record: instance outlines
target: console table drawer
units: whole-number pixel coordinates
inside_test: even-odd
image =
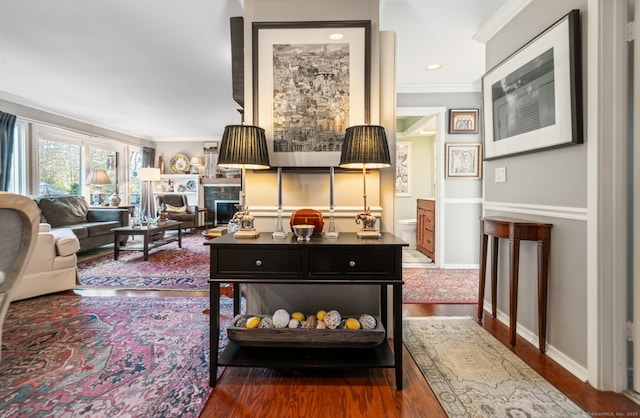
[[[239,274],[250,273],[254,275],[258,274],[271,275],[300,275],[302,271],[301,252],[297,250],[283,250],[253,249],[249,251],[245,249],[234,249],[226,248],[219,250],[216,268],[218,274]]]
[[[385,250],[368,249],[366,250],[318,250],[311,253],[310,258],[310,276],[316,276],[333,275],[337,274],[344,275],[365,275],[369,276],[382,275],[391,275],[395,273],[395,257],[393,251]]]

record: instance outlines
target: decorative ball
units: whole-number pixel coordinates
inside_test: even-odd
[[[289,323],[290,317],[289,313],[286,310],[282,309],[278,309],[274,314],[272,318],[275,328],[285,328],[287,327]]]
[[[310,329],[314,329],[317,327],[318,321],[315,315],[309,315],[306,320],[305,323],[304,328]]]
[[[298,328],[300,323],[297,319],[293,318],[289,319],[288,328]]]
[[[318,320],[317,322],[316,329],[326,329],[327,327],[324,321],[322,320]]]
[[[324,320],[324,317],[326,313],[324,310],[319,310],[316,314],[317,319],[320,320]]]
[[[248,319],[246,324],[246,328],[256,328],[259,326],[261,319],[260,317],[255,317],[255,316]]]
[[[340,324],[342,319],[340,313],[336,310],[331,310],[324,315],[324,321],[328,329],[334,329],[338,328]]]
[[[356,330],[361,328],[361,325],[359,321],[355,318],[348,318],[346,321],[345,325],[347,329],[351,329]]]
[[[375,329],[377,324],[377,323],[376,319],[372,316],[368,314],[362,314],[359,318],[359,320],[360,324],[363,329]]]
[[[293,312],[291,315],[291,317],[299,321],[300,322],[304,320],[305,319],[305,315],[301,312]]]
[[[271,328],[275,328],[272,318],[268,317],[264,317],[260,322],[258,328],[266,329]]]

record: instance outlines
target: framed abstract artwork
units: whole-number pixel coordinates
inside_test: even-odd
[[[495,67],[482,77],[484,127],[484,160],[583,143],[582,97],[580,32],[580,11],[573,10]]]
[[[253,118],[255,124],[265,129],[269,151],[271,167],[321,167],[338,166],[344,133],[349,126],[369,123],[370,67],[371,46],[370,35],[371,21],[315,21],[311,22],[254,22],[252,27],[253,91]]]

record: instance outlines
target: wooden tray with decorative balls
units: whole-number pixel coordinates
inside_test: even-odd
[[[385,339],[386,333],[379,319],[367,314],[363,314],[343,317],[336,309],[326,312],[322,310],[314,314],[306,315],[300,312],[289,313],[283,309],[279,309],[272,315],[237,315],[227,329],[227,333],[230,340],[241,346],[272,347],[344,348],[342,347],[362,348],[379,346]]]

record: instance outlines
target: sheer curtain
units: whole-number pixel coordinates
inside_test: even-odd
[[[0,111],[0,191],[7,191],[9,186],[14,139],[14,129],[16,121],[16,116],[6,113]]]

